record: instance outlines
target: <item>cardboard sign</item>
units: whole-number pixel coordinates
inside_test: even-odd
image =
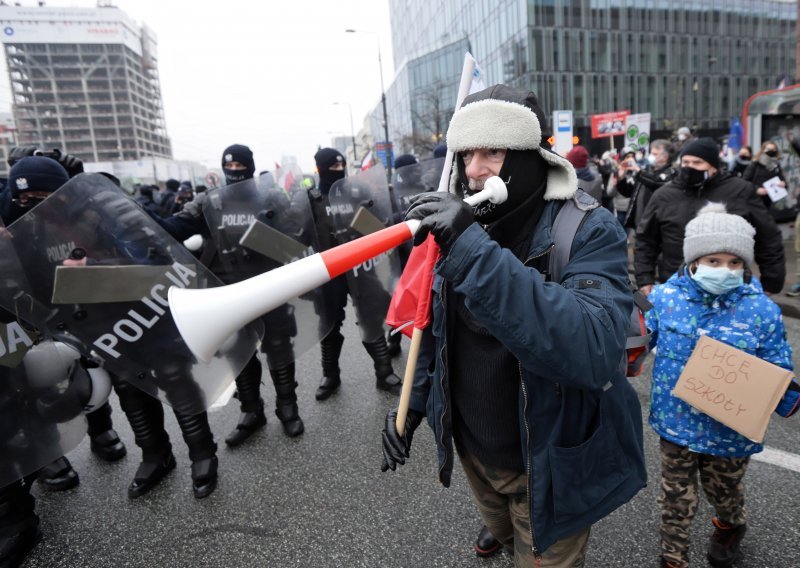
[[[695,408],[755,442],[762,443],[772,413],[789,385],[794,373],[703,335],[698,342],[681,375],[672,393]]]

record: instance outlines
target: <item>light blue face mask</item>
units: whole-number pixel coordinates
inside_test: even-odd
[[[721,295],[744,284],[744,269],[731,270],[725,267],[713,267],[699,263],[691,277],[705,290],[714,295]]]

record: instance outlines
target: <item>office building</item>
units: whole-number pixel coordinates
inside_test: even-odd
[[[35,7],[0,5],[0,23],[10,84],[18,145],[39,145],[46,149],[57,148],[91,162],[138,160],[148,156],[172,158],[171,145],[166,130],[159,80],[156,37],[146,26],[139,26],[119,9],[110,5],[101,5],[96,8],[73,8],[47,7],[41,2]]]
[[[465,46],[469,48],[483,69],[488,84],[502,83],[533,89],[546,110],[573,110],[576,133],[587,139],[591,114],[621,110],[652,113],[652,131],[670,132],[685,124],[706,133],[727,130],[732,117],[741,115],[744,102],[753,93],[792,83],[796,64],[797,0],[389,0],[396,79],[387,92],[393,138],[398,141],[436,137],[439,133],[419,116],[435,116],[438,111],[419,97],[427,91],[429,100],[444,101],[445,126],[452,112]]]

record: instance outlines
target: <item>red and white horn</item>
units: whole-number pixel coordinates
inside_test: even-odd
[[[215,288],[201,289],[186,289],[173,286],[168,290],[168,300],[172,316],[185,343],[199,361],[208,363],[227,338],[251,321],[294,298],[318,287],[364,262],[393,248],[412,238],[420,223],[415,219],[395,225],[237,283]],[[497,176],[487,179],[483,191],[464,199],[472,206],[487,200],[493,203],[501,203],[507,199],[507,187]]]

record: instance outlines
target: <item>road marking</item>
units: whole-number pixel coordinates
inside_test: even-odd
[[[774,465],[800,473],[800,455],[768,447],[764,447],[763,452],[751,456],[753,460]]]

